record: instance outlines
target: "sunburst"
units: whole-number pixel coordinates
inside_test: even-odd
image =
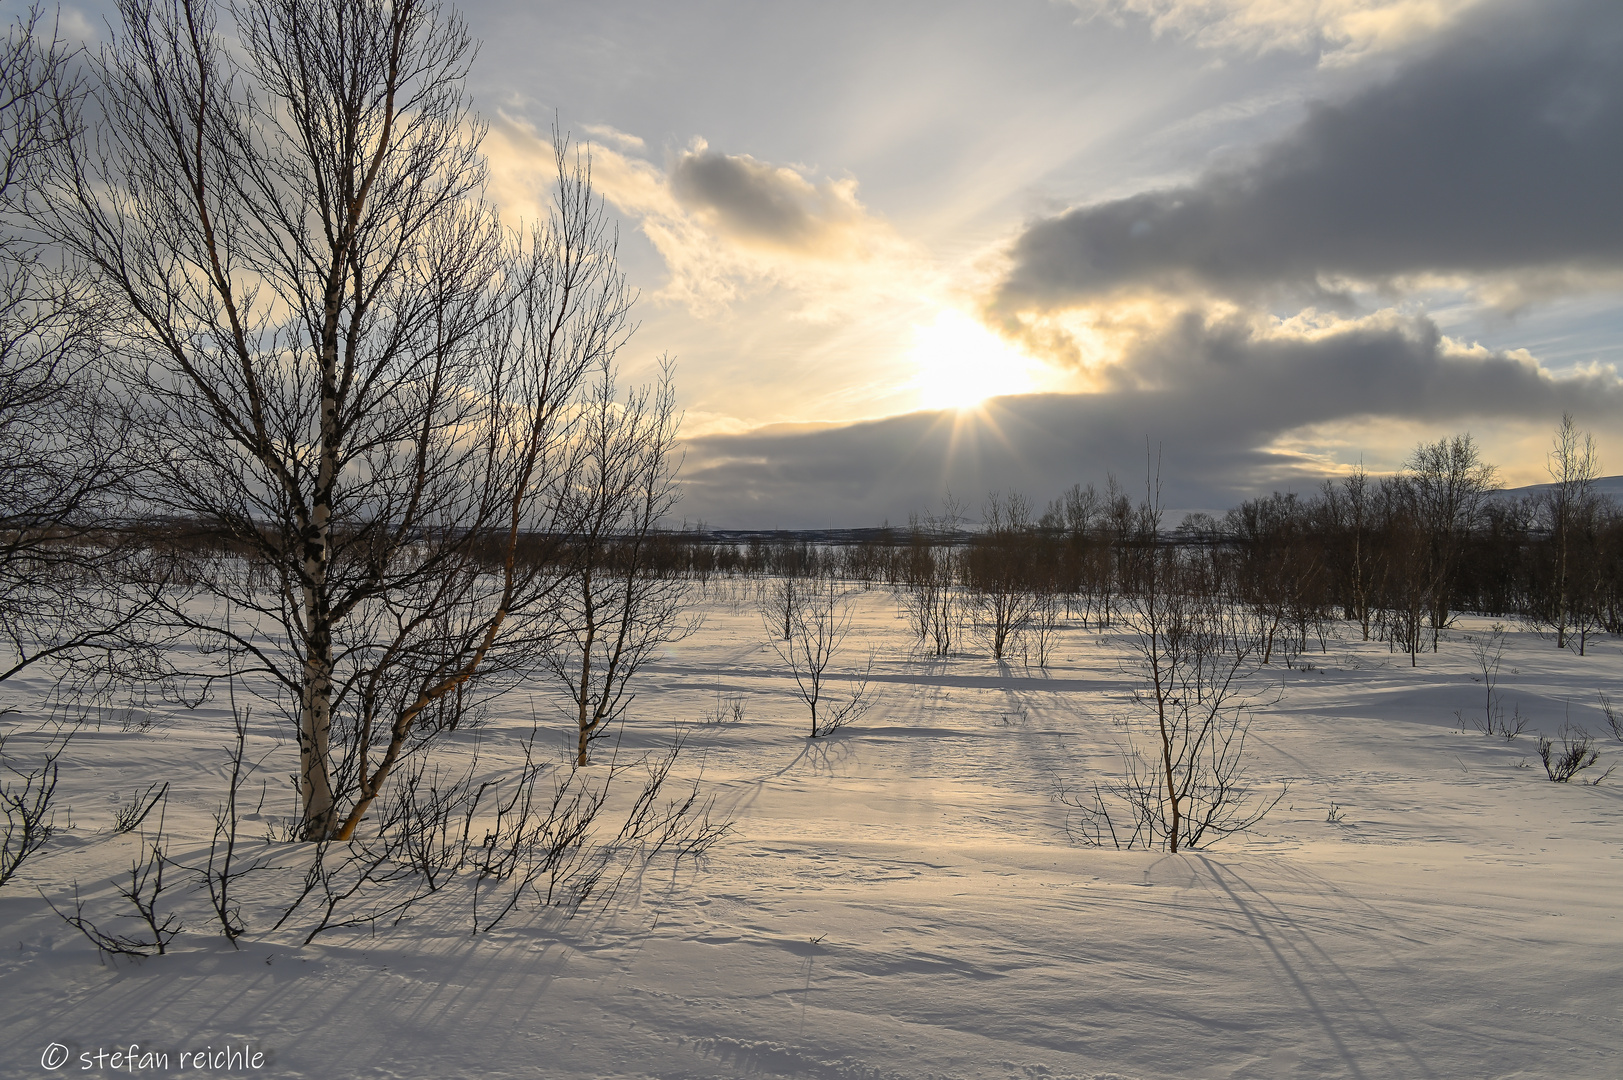
[[[990,397],[1028,392],[1035,389],[1032,359],[969,316],[957,310],[943,309],[932,323],[916,327],[910,354],[917,372],[913,383],[921,406],[928,409],[975,409]]]

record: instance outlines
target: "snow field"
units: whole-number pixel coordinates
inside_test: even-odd
[[[1268,671],[1286,693],[1255,716],[1249,746],[1253,782],[1289,793],[1253,833],[1179,856],[1075,846],[1055,787],[1113,779],[1135,712],[1115,630],[1067,628],[1046,673],[972,656],[920,656],[886,592],[866,592],[843,665],[859,668],[872,647],[877,705],[858,726],[811,743],[791,682],[764,644],[759,616],[724,582],[700,601],[706,625],[645,672],[621,752],[658,748],[680,727],[690,738],[678,771],[703,774],[736,826],[700,867],[655,868],[611,907],[568,920],[533,910],[478,938],[454,905],[427,905],[402,925],[325,933],[309,945],[269,929],[270,897],[244,903],[251,929],[237,952],[208,924],[195,896],[175,893],[189,929],[163,958],[107,961],[45,906],[36,885],[60,905],[77,879],[91,911],[113,910],[109,877],[124,870],[139,841],[110,829],[117,804],[155,779],[174,785],[166,827],[178,858],[205,846],[224,778],[229,713],[218,702],[131,732],[112,724],[79,733],[65,761],[60,802],[73,821],[0,897],[0,1076],[40,1076],[47,1045],[67,1045],[77,1074],[83,1052],[132,1044],[169,1051],[248,1044],[267,1052],[264,1068],[231,1073],[289,1078],[546,1077],[1108,1078],[1241,1077],[1623,1077],[1623,902],[1623,774],[1599,786],[1549,784],[1535,754],[1537,732],[1554,735],[1565,720],[1601,730],[1596,691],[1623,698],[1623,662],[1612,640],[1582,659],[1530,634],[1512,634],[1499,691],[1533,721],[1513,742],[1470,729],[1484,697],[1462,638],[1490,622],[1467,616],[1417,668],[1346,627],[1309,671]],[[486,761],[512,757],[535,712],[562,743],[568,732],[540,684],[504,701],[478,737]],[[273,709],[256,705],[251,750],[277,746]],[[270,766],[271,794],[256,821],[287,810]],[[700,722],[732,699],[743,703],[738,722]],[[451,754],[467,754],[475,736],[458,734]],[[1613,742],[1592,773],[1623,757]]]

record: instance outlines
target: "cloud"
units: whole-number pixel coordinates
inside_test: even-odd
[[[1436,434],[1477,424],[1548,427],[1564,411],[1604,419],[1623,407],[1623,381],[1613,369],[1597,367],[1558,378],[1525,354],[1496,352],[1451,341],[1429,319],[1383,314],[1356,319],[1316,316],[1284,321],[1240,313],[1190,309],[1138,341],[1125,359],[1101,372],[1097,393],[1000,397],[982,413],[919,413],[842,427],[711,436],[690,440],[682,511],[715,525],[766,528],[872,524],[934,507],[948,488],[974,505],[988,490],[1019,490],[1043,500],[1078,482],[1101,481],[1108,470],[1130,481],[1144,474],[1146,439],[1159,448],[1169,506],[1213,510],[1272,487],[1305,488],[1327,474],[1327,456],[1313,439],[1351,439],[1351,456],[1377,447],[1357,443],[1360,426],[1377,421],[1388,440],[1394,427]]]
[[[1073,0],[1088,16],[1119,18],[1129,15],[1147,19],[1158,33],[1171,33],[1190,38],[1202,46],[1260,52],[1275,49],[1326,52],[1339,59],[1404,45],[1446,26],[1481,0]]]
[[[1106,370],[1106,385],[1116,394],[1160,395],[1166,402],[1178,402],[1189,414],[1170,418],[1174,424],[1207,423],[1194,414],[1210,414],[1245,431],[1274,435],[1308,424],[1360,416],[1396,416],[1443,423],[1470,417],[1537,417],[1581,407],[1587,411],[1607,402],[1623,407],[1623,381],[1603,367],[1558,379],[1528,354],[1500,352],[1452,341],[1430,319],[1383,312],[1355,320],[1311,315],[1283,321],[1247,314],[1190,311],[1175,319],[1160,334],[1140,342],[1127,360]]]
[[[56,23],[54,28],[66,41],[87,47],[95,43],[99,36],[97,22],[72,5],[63,5],[56,9],[55,15]]]
[[[594,189],[616,208],[633,220],[663,260],[669,276],[651,299],[682,305],[706,317],[720,314],[743,295],[774,289],[785,290],[784,306],[797,317],[820,320],[848,310],[854,296],[870,301],[933,289],[933,274],[913,247],[859,201],[857,181],[850,178],[809,178],[804,171],[767,163],[746,155],[721,155],[698,139],[663,168],[641,157],[642,139],[610,128],[590,125],[582,130],[605,141],[589,145]],[[506,212],[532,219],[542,212],[554,172],[551,142],[523,117],[501,112],[492,120],[484,148],[490,161],[492,196]]]
[[[612,126],[603,124],[586,124],[581,126],[584,133],[600,142],[615,145],[624,150],[633,151],[644,149],[645,143],[641,137],[620,131]]]
[[[622,200],[607,188],[604,193],[623,210],[640,217],[640,227],[659,251],[672,275],[662,297],[711,316],[745,295],[781,289],[784,308],[796,317],[820,322],[890,298],[914,297],[934,287],[934,274],[918,251],[860,202],[854,178],[810,178],[805,171],[764,162],[747,155],[722,155],[697,138],[689,149],[676,155],[665,173],[654,172],[663,202]]]
[[[1133,291],[1201,292],[1254,301],[1291,294],[1315,303],[1360,284],[1399,289],[1417,275],[1461,275],[1508,296],[1518,292],[1506,280],[1532,275],[1561,288],[1623,270],[1623,216],[1616,209],[1623,176],[1623,10],[1613,0],[1555,0],[1546,4],[1484,7],[1449,31],[1434,49],[1412,58],[1396,75],[1339,103],[1316,105],[1293,132],[1242,161],[1214,169],[1192,184],[1081,207],[1033,222],[1017,237],[993,305],[1003,317],[1062,310]]]
[[[483,148],[489,164],[491,196],[507,217],[531,220],[544,219],[556,177],[554,148],[550,139],[525,117],[500,110],[490,121]],[[596,192],[635,216],[675,216],[682,212],[668,191],[662,173],[650,163],[601,143],[576,143],[590,159],[593,186]],[[641,140],[599,125],[588,125],[584,130],[623,148],[641,145]]]
[[[821,258],[837,258],[861,254],[866,235],[881,231],[856,198],[856,183],[850,179],[812,182],[794,170],[761,162],[747,155],[736,156],[700,149],[681,154],[670,169],[670,190],[689,211],[704,217],[729,237],[751,244]]]

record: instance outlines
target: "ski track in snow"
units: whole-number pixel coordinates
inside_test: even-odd
[[[1600,729],[1596,691],[1623,699],[1623,658],[1609,639],[1582,659],[1530,634],[1513,633],[1499,692],[1533,721],[1513,743],[1460,728],[1483,703],[1461,636],[1489,622],[1468,617],[1417,668],[1346,627],[1309,671],[1272,670],[1285,696],[1256,714],[1248,750],[1254,781],[1289,793],[1255,830],[1196,853],[1120,852],[1071,844],[1055,786],[1114,778],[1134,708],[1115,630],[1065,629],[1047,673],[975,656],[920,656],[886,592],[866,593],[844,663],[856,667],[873,648],[876,706],[858,726],[812,743],[789,678],[763,644],[760,617],[721,583],[701,603],[706,625],[643,673],[625,750],[657,747],[682,725],[691,739],[679,770],[700,768],[737,824],[701,867],[648,875],[611,908],[566,921],[530,910],[489,935],[469,938],[465,912],[433,907],[397,927],[331,932],[301,947],[251,903],[240,952],[211,931],[196,898],[176,889],[189,929],[163,958],[106,960],[48,909],[36,886],[61,905],[77,880],[90,908],[105,904],[139,841],[110,830],[115,807],[153,779],[173,783],[167,826],[177,858],[204,847],[222,784],[229,712],[221,703],[164,717],[144,733],[109,724],[76,737],[62,772],[58,836],[0,896],[0,1076],[41,1077],[44,1047],[56,1041],[73,1053],[62,1072],[86,1076],[79,1054],[133,1044],[170,1051],[249,1044],[268,1055],[261,1068],[229,1074],[286,1078],[799,1077],[836,1080],[1501,1077],[1623,1077],[1623,773],[1599,787],[1545,781],[1535,742],[1569,720]],[[503,703],[480,736],[487,763],[510,755],[551,692],[540,683]],[[276,746],[275,709],[256,705],[252,751]],[[731,694],[743,697],[743,721],[693,724]],[[1599,768],[1623,757],[1613,742]]]

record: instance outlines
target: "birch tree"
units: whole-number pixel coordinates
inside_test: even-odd
[[[92,66],[94,131],[54,155],[46,226],[93,276],[97,301],[111,316],[117,382],[135,412],[138,499],[220,553],[195,569],[207,605],[173,604],[171,616],[239,656],[237,671],[273,686],[297,733],[301,830],[306,839],[349,838],[403,757],[426,745],[471,695],[499,690],[544,643],[547,606],[560,584],[544,538],[556,536],[571,404],[585,372],[624,339],[629,302],[585,161],[558,144],[559,179],[550,220],[516,240],[483,199],[482,131],[464,85],[474,48],[461,17],[428,0],[250,0],[227,8],[211,0],[118,0],[118,27]]]

